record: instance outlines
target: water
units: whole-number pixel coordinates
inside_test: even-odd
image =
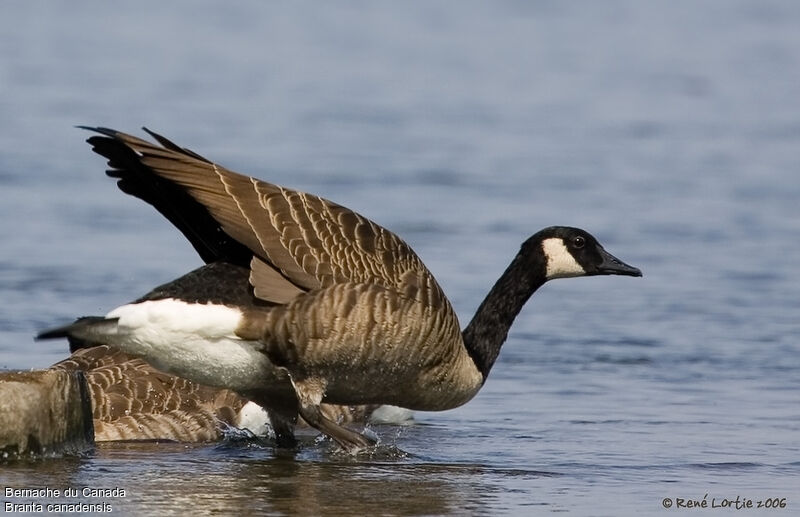
[[[0,470],[2,487],[122,487],[127,496],[104,499],[117,511],[135,513],[401,514],[520,514],[626,515],[686,513],[662,508],[663,499],[787,499],[786,509],[750,510],[746,514],[790,515],[800,507],[800,295],[800,176],[800,4],[788,1],[693,2],[311,3],[282,4],[190,2],[119,4],[8,4],[3,7],[0,44],[0,219],[0,368],[44,367],[66,356],[64,343],[31,343],[36,331],[83,314],[101,314],[200,264],[192,249],[154,210],[117,192],[74,124],[108,125],[132,132],[144,124],[236,170],[323,195],[357,210],[407,238],[437,277],[465,323],[525,237],[548,224],[569,224],[591,230],[612,253],[645,271],[643,280],[616,277],[555,281],[538,292],[521,314],[483,391],[462,409],[418,415],[414,427],[375,427],[385,446],[372,457],[345,457],[309,436],[295,455],[241,442],[199,446],[139,444],[102,445],[90,456],[6,465]]]

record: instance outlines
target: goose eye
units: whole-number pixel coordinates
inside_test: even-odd
[[[573,246],[578,249],[584,248],[585,244],[585,238],[581,236],[576,236],[573,240]]]

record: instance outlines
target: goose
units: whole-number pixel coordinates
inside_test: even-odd
[[[226,430],[231,428],[246,429],[256,435],[267,434],[271,424],[263,408],[230,390],[206,386],[157,370],[145,361],[105,345],[79,347],[67,358],[51,366],[49,370],[84,371],[90,402],[95,442],[136,441],[211,442],[221,440]],[[322,409],[327,418],[348,422],[368,420],[376,406],[344,407],[324,404]]]
[[[85,373],[90,398],[95,442],[113,441],[162,440],[185,442],[205,442],[218,440],[226,426],[247,427],[244,418],[248,411],[243,411],[249,401],[229,390],[207,387],[157,370],[146,362],[105,345],[77,349],[67,358],[51,366],[51,370],[81,371]]]
[[[149,362],[161,370],[206,385],[229,389],[267,408],[280,445],[291,445],[298,416],[348,451],[371,446],[375,441],[323,415],[320,404],[389,404],[412,410],[438,411],[459,407],[474,397],[483,386],[517,315],[531,295],[549,279],[601,275],[642,276],[641,271],[612,256],[585,230],[563,226],[546,227],[526,239],[462,332],[454,309],[430,271],[405,240],[361,215],[326,199],[233,172],[143,127],[156,143],[108,128],[81,127],[97,133],[86,140],[109,163],[108,175],[118,180],[119,189],[152,205],[185,235],[207,265],[190,279],[216,292],[226,276],[247,277],[246,294],[215,303],[202,295],[194,300],[179,299],[170,293],[120,306],[103,317],[86,318],[40,334],[39,338],[69,337],[104,343]]]

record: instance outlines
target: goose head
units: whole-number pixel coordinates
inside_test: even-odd
[[[463,333],[464,344],[485,380],[497,357],[500,349],[514,320],[524,305],[537,289],[550,280],[560,278],[605,275],[622,275],[638,277],[643,275],[640,270],[621,261],[606,251],[592,235],[581,229],[563,226],[552,226],[539,231],[524,241],[519,252],[483,301]]]
[[[546,280],[584,276],[611,275],[621,275],[639,277],[643,275],[640,270],[627,264],[608,253],[598,241],[590,234],[582,229],[562,226],[554,226],[543,229],[535,234],[523,244],[523,254],[544,257],[544,276]]]

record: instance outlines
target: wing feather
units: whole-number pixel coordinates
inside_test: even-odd
[[[179,186],[208,211],[226,234],[253,252],[251,282],[258,297],[273,302],[284,303],[300,293],[344,282],[374,283],[404,291],[409,278],[415,278],[414,283],[436,292],[429,299],[443,300],[443,294],[430,273],[410,247],[396,235],[353,211],[320,197],[285,188],[231,171],[173,143],[160,135],[147,131],[162,145],[157,145],[129,135],[111,130],[99,129],[100,133],[123,144],[135,152],[140,162],[155,175]],[[105,153],[111,167],[126,167],[126,162]],[[108,147],[95,143],[96,150]]]

